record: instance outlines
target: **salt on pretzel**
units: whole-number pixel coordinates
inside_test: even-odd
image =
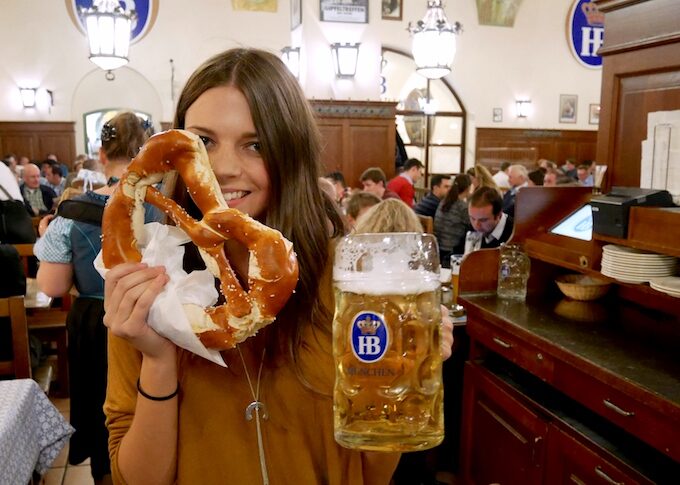
[[[105,208],[102,224],[102,253],[104,266],[109,269],[123,262],[140,262],[142,257],[137,245],[143,231],[145,201],[161,209],[192,239],[211,273],[220,280],[220,290],[226,300],[225,304],[204,309],[194,305],[184,305],[184,309],[195,333],[207,348],[222,350],[234,347],[274,320],[293,292],[298,281],[298,265],[291,243],[277,231],[228,206],[224,200],[219,184],[212,170],[205,147],[198,136],[185,130],[170,130],[152,136],[130,163]],[[161,194],[153,185],[162,180],[164,174],[176,170],[185,183],[191,197],[204,216],[200,221],[194,219],[177,203]],[[223,251],[224,242],[232,238],[249,248],[248,291],[243,289]]]

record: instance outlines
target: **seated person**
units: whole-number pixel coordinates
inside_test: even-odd
[[[44,185],[40,184],[40,170],[35,164],[29,164],[25,166],[23,173],[23,183],[20,188],[28,212],[33,216],[47,214],[53,209],[54,201],[57,197],[56,193],[50,188]]]
[[[397,199],[386,199],[373,206],[368,208],[356,224],[354,230],[357,233],[409,232],[424,232],[417,215],[402,201]]]
[[[464,248],[465,236],[470,224],[468,217],[466,199],[472,186],[472,179],[467,173],[456,176],[448,193],[437,209],[434,220],[434,233],[438,241],[441,265],[445,268],[450,268],[450,258],[452,254],[462,254]]]
[[[372,193],[377,196],[382,200],[393,198],[400,198],[399,195],[386,187],[387,183],[385,174],[382,169],[375,167],[370,167],[363,172],[360,178],[364,191]]]
[[[45,172],[46,185],[52,189],[58,195],[56,196],[61,196],[66,186],[66,179],[62,175],[61,167],[57,162],[52,162],[47,164],[46,163]]]
[[[468,204],[468,211],[469,219],[473,229],[466,238],[464,252],[465,254],[480,249],[499,247],[501,243],[508,242],[513,230],[513,219],[501,210],[503,201],[495,188],[483,187],[473,193]]]
[[[348,192],[346,183],[343,174],[340,172],[337,171],[327,174],[324,178],[328,180],[333,184],[335,191],[335,199],[338,204],[342,204],[343,200],[348,196]]]
[[[353,228],[356,224],[360,216],[364,214],[367,210],[381,202],[381,199],[373,193],[362,191],[357,191],[349,198],[346,209],[347,209],[347,220],[350,228]]]
[[[419,203],[415,205],[414,210],[417,214],[434,218],[438,207],[441,201],[448,193],[451,187],[451,177],[447,174],[438,174],[432,176],[430,181],[431,191],[426,196],[421,199]]]
[[[398,175],[389,181],[387,185],[387,188],[397,194],[409,207],[413,207],[414,204],[415,192],[414,184],[418,182],[422,177],[424,168],[423,164],[417,159],[411,158],[405,163],[403,172]]]

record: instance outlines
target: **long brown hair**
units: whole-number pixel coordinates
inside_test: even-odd
[[[328,263],[331,238],[343,234],[343,221],[333,202],[322,194],[317,181],[322,174],[320,159],[320,139],[313,113],[297,81],[278,57],[262,50],[241,48],[228,50],[213,57],[200,66],[188,80],[178,101],[174,123],[176,128],[184,128],[187,110],[208,89],[228,85],[239,89],[247,100],[261,147],[261,152],[270,180],[269,204],[263,222],[278,230],[293,243],[300,269],[300,276],[296,291],[278,316],[278,321],[268,332],[268,347],[275,343],[274,351],[278,355],[285,351],[296,361],[303,326],[311,324],[329,332],[332,313],[319,302],[319,280]],[[188,205],[185,189],[178,186],[174,196],[181,204]]]
[[[447,194],[442,204],[442,212],[448,212],[452,206],[459,198],[460,194],[464,193],[471,185],[471,177],[467,174],[459,174],[453,180],[451,188]]]

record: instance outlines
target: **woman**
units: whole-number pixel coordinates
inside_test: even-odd
[[[107,346],[106,329],[102,323],[104,312],[104,283],[92,264],[101,247],[101,214],[106,201],[117,185],[118,179],[149,135],[137,115],[123,111],[104,125],[101,136],[102,142],[99,157],[109,181],[108,185],[75,198],[76,204],[81,209],[79,220],[58,216],[47,226],[52,216],[44,217],[39,224],[39,231],[42,236],[35,245],[35,254],[41,262],[36,279],[42,291],[53,297],[63,296],[75,284],[78,294],[67,318],[69,358],[70,404],[70,421],[76,430],[70,441],[69,460],[70,464],[79,464],[90,456],[92,475],[96,482],[111,479],[108,449],[108,437],[103,409],[107,380]],[[74,207],[71,201],[59,211],[68,217],[66,207]]]
[[[499,191],[499,194],[502,194],[499,188],[488,169],[482,165],[477,164],[473,167],[469,168],[466,172],[469,177],[470,175],[472,188],[471,187],[470,193],[474,192],[474,191],[480,187],[491,187]]]
[[[442,267],[450,268],[450,255],[455,254],[462,254],[465,242],[465,234],[470,228],[466,199],[471,190],[471,180],[468,174],[461,174],[456,176],[448,193],[437,209],[434,221],[434,232],[438,242]]]
[[[181,349],[152,330],[145,322],[151,305],[168,280],[162,267],[147,267],[142,264],[122,264],[111,269],[106,277],[105,322],[109,329],[109,387],[105,404],[114,478],[129,483],[269,483],[319,483],[388,484],[399,454],[370,454],[344,449],[334,442],[331,393],[334,377],[330,333],[333,303],[330,281],[332,238],[342,234],[342,220],[332,200],[323,196],[317,182],[320,175],[319,139],[314,117],[298,84],[277,56],[259,50],[233,49],[209,59],[189,79],[178,102],[174,125],[200,135],[228,204],[278,230],[293,243],[301,270],[297,290],[277,317],[277,321],[234,349],[222,353],[227,369]],[[228,244],[225,249],[233,268],[242,278],[247,274],[248,256],[243,247]],[[247,420],[243,413],[253,400],[266,404],[268,419]],[[180,189],[175,198],[190,208]]]
[[[422,226],[418,217],[411,208],[399,199],[386,199],[371,207],[365,212],[356,224],[353,232],[360,233],[406,232],[423,232]]]

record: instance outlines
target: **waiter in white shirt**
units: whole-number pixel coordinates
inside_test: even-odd
[[[502,211],[503,200],[495,188],[487,187],[480,187],[471,196],[468,203],[468,214],[473,230],[467,233],[464,254],[480,249],[499,247],[503,243],[508,241],[513,231],[513,219]]]

